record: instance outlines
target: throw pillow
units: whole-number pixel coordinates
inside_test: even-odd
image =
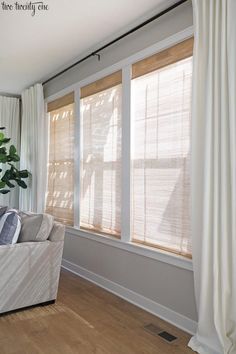
[[[32,242],[43,241],[47,240],[52,229],[54,220],[53,216],[52,216],[48,214],[38,214],[30,212],[20,212],[21,221],[22,225],[20,234],[19,238],[19,242]]]
[[[14,244],[17,242],[21,228],[21,221],[19,215],[17,211],[13,209],[10,209],[6,211],[6,212],[0,219],[0,245]]]

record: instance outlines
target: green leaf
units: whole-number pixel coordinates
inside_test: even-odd
[[[0,189],[0,194],[6,194],[10,192],[10,190],[5,190],[7,189],[4,190],[3,188],[1,191]]]
[[[14,188],[16,186],[9,181],[6,181],[7,186],[10,188]]]
[[[4,188],[6,184],[6,182],[2,181],[0,181],[0,189]]]
[[[16,152],[17,151],[14,145],[11,145],[9,149],[9,153],[10,155],[14,155]]]
[[[29,174],[27,170],[23,170],[19,171],[19,174],[21,178],[28,178],[29,176]]]
[[[14,171],[15,170],[9,169],[11,170],[6,170],[2,178],[0,179],[5,182],[6,182],[10,180],[14,180],[16,179],[16,175]]]
[[[10,177],[12,173],[11,174],[11,170],[7,169],[9,170],[6,170],[2,178],[2,180],[9,179],[9,177]]]
[[[4,133],[0,132],[0,140],[3,140],[5,137]]]
[[[22,188],[25,189],[27,189],[27,186],[25,182],[19,179],[16,179],[17,184]]]
[[[0,142],[4,144],[8,143],[11,139],[10,138],[6,138],[2,139],[0,137]],[[0,134],[2,134],[1,132]]]
[[[19,155],[15,154],[13,157],[13,161],[17,161],[15,162],[20,161],[20,159]]]
[[[5,155],[4,154],[0,154],[0,163],[6,163],[8,161],[8,157]]]
[[[6,154],[6,147],[2,147],[1,149],[0,147],[0,154]]]

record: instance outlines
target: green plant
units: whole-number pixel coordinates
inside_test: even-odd
[[[2,164],[7,164],[10,168],[4,170],[0,167],[0,175],[2,175],[0,179],[0,194],[6,194],[10,192],[10,189],[14,188],[17,185],[25,190],[27,187],[26,183],[22,180],[29,177],[30,173],[26,170],[18,170],[14,163],[20,162],[20,158],[14,145],[10,145],[10,147],[3,146],[10,142],[11,138],[6,138],[3,132],[0,132],[0,165],[2,168]],[[4,127],[0,127],[0,130],[4,130]]]

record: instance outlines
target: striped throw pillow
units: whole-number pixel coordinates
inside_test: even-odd
[[[21,227],[21,222],[20,217],[18,214],[17,210],[11,209],[9,209],[0,219],[0,245],[15,244],[17,241],[20,233]]]

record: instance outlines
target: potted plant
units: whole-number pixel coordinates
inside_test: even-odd
[[[26,189],[27,185],[23,179],[29,178],[30,173],[26,170],[20,170],[16,167],[16,163],[20,161],[20,158],[14,145],[10,145],[10,147],[4,146],[9,143],[11,139],[5,137],[4,133],[0,131],[0,177],[1,175],[0,182],[0,194],[6,194],[17,185],[22,188]],[[6,164],[8,168],[3,170],[2,164]],[[4,130],[4,127],[0,127],[0,130]]]

